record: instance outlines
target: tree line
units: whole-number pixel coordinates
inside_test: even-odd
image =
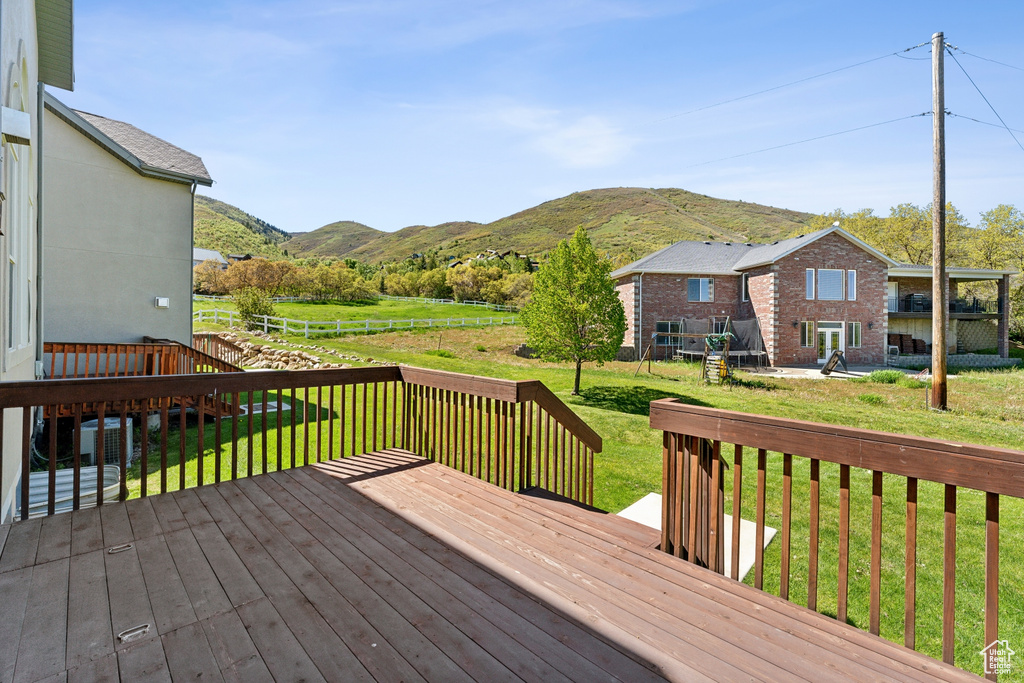
[[[450,267],[427,256],[381,266],[369,266],[353,260],[321,261],[312,259],[288,261],[259,258],[234,262],[225,270],[215,261],[204,261],[194,268],[194,291],[199,294],[233,295],[246,290],[256,290],[268,297],[284,296],[305,297],[322,301],[354,301],[370,299],[380,294],[396,296],[479,301],[521,307],[529,301],[533,288],[533,277],[523,259],[478,260]]]

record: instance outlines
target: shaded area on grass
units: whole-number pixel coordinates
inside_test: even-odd
[[[606,386],[588,387],[581,390],[579,395],[572,403],[585,405],[630,414],[647,416],[650,412],[650,401],[668,398],[674,398],[685,404],[701,406],[710,405],[696,398],[643,385],[621,386]]]

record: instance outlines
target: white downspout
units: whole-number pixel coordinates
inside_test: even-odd
[[[638,358],[642,357],[642,345],[643,341],[642,328],[642,315],[643,305],[642,282],[644,273],[642,271],[639,275],[638,285],[639,299],[639,305],[637,329],[636,333],[638,349],[637,348]]]
[[[190,348],[192,345],[192,338],[194,319],[194,269],[191,265],[193,261],[194,233],[194,213],[195,198],[197,187],[197,181],[193,180],[191,185],[190,226],[189,259],[190,285],[188,295],[189,305],[189,335],[186,343]]]
[[[43,171],[43,131],[45,112],[45,85],[40,81],[37,91],[37,129],[36,133],[37,187],[36,207],[37,225],[36,303],[37,307],[36,322],[36,328],[35,379],[43,379],[44,341],[44,294],[43,290],[44,260]]]

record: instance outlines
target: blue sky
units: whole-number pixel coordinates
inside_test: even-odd
[[[722,161],[718,159],[931,110],[929,47],[789,87],[688,115],[684,112],[925,43],[936,30],[965,51],[1024,68],[1019,26],[1024,22],[1024,2],[762,2],[571,0],[184,1],[171,3],[77,0],[76,9],[76,92],[53,92],[75,108],[127,121],[202,156],[217,184],[204,192],[240,207],[288,231],[307,231],[337,220],[355,220],[382,230],[454,220],[490,221],[577,190],[617,186],[678,187],[714,196],[814,212],[873,208],[880,214],[899,202],[929,203],[931,195],[931,118],[919,117],[819,141]],[[979,213],[1005,202],[1024,208],[1024,152],[1005,131],[959,118],[947,118],[947,197],[975,223]],[[960,62],[1010,126],[1024,130],[1024,72],[958,53]],[[956,114],[996,123],[994,115],[948,55],[946,109]]]

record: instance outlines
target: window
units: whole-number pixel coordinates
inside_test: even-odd
[[[815,299],[815,273],[814,269],[806,269],[806,299],[811,300]]]
[[[726,331],[726,326],[727,320],[719,318],[713,318],[712,333],[715,334],[724,334]]]
[[[847,322],[847,348],[859,348],[861,345],[861,322]]]
[[[681,332],[681,323],[670,321],[660,321],[656,323],[656,333],[670,333],[677,334]],[[655,343],[661,346],[675,346],[682,340],[678,337],[669,337],[662,334],[658,334]]]
[[[8,142],[4,146],[7,159],[4,192],[7,198],[3,211],[8,263],[6,275],[8,292],[6,297],[7,313],[4,320],[7,350],[19,352],[7,355],[6,363],[16,364],[31,357],[34,327],[32,306],[35,254],[34,228],[35,224],[35,178],[32,172],[34,148],[30,145]],[[19,60],[22,69],[12,72],[13,80],[9,83],[8,106],[21,112],[27,111],[30,94],[27,60],[22,56]]]
[[[714,278],[688,278],[688,301],[693,302],[714,302]]]
[[[741,301],[746,302],[750,300],[749,289],[749,274],[743,273],[741,276]]]
[[[843,300],[843,271],[831,269],[818,269],[818,300]]]
[[[806,321],[800,323],[801,345],[803,347],[814,347],[814,321]]]
[[[849,270],[847,273],[847,300],[854,301],[857,297],[857,270]]]

